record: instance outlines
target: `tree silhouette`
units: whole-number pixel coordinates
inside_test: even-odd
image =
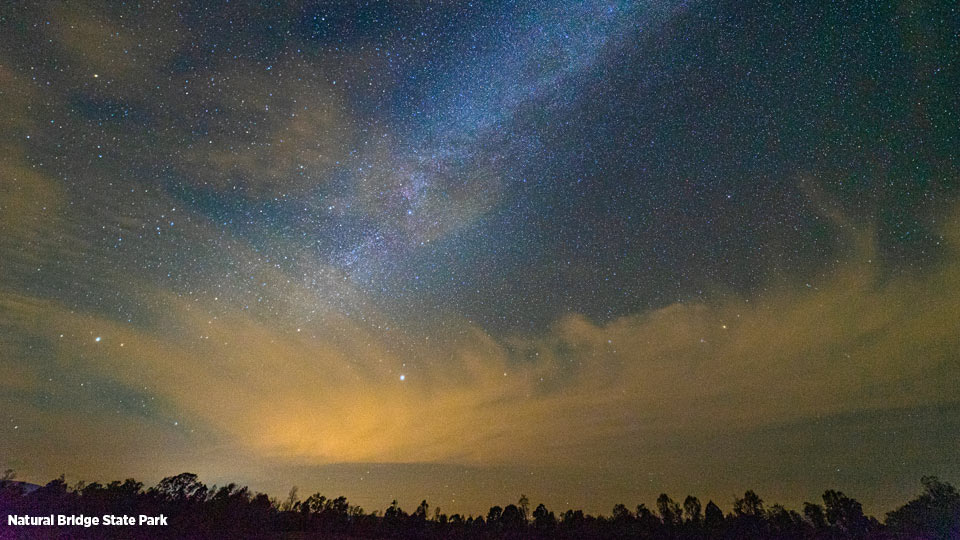
[[[522,512],[519,507],[513,504],[509,504],[504,508],[502,513],[499,518],[501,523],[505,529],[514,530],[522,528],[525,524],[525,521],[523,517]]]
[[[541,503],[536,506],[529,525],[523,507],[529,503],[523,495],[517,504],[491,507],[485,518],[455,514],[449,518],[436,508],[433,520],[427,519],[429,507],[425,499],[410,516],[394,500],[380,517],[377,511],[366,513],[342,496],[330,499],[318,492],[299,502],[294,488],[283,502],[232,484],[207,489],[191,472],[169,477],[148,489],[134,479],[106,483],[80,481],[70,488],[62,476],[40,487],[16,481],[12,470],[0,475],[0,508],[10,514],[37,515],[63,514],[168,515],[171,523],[161,531],[135,529],[45,530],[33,535],[30,530],[2,529],[0,537],[12,537],[221,538],[407,538],[440,539],[533,538],[594,539],[607,538],[698,539],[710,538],[815,539],[960,539],[960,495],[953,486],[934,477],[922,477],[923,493],[887,515],[885,525],[865,515],[859,502],[837,490],[826,490],[823,495],[823,505],[804,503],[802,514],[774,503],[765,511],[762,499],[750,489],[734,501],[732,514],[726,517],[712,500],[703,509],[698,498],[688,495],[681,506],[664,493],[655,500],[659,517],[641,503],[632,514],[625,504],[614,505],[610,518],[586,515],[581,510],[569,509],[559,519]]]
[[[68,487],[63,474],[60,477],[51,481],[34,492],[33,496],[37,499],[38,505],[42,507],[60,507],[65,508],[73,505],[74,494],[68,492]],[[143,485],[137,481],[138,491]]]
[[[817,530],[823,530],[827,528],[827,521],[823,506],[813,503],[805,502],[803,508],[803,513],[808,522]]]
[[[708,503],[705,509],[704,519],[705,525],[713,529],[721,525],[724,520],[723,511],[711,500]]]
[[[654,515],[652,511],[643,504],[639,504],[636,508],[636,518],[640,529],[649,533],[651,533],[659,528],[662,524],[661,520]]]
[[[178,475],[164,478],[155,488],[151,488],[151,491],[161,498],[171,502],[184,502],[192,500],[201,500],[206,496],[207,490],[206,486],[197,480],[197,475],[192,473],[182,473]]]
[[[427,518],[429,507],[429,505],[426,500],[422,500],[420,504],[411,516],[416,520],[421,521],[425,521]]]
[[[298,489],[297,486],[292,486],[289,492],[287,499],[280,506],[280,511],[290,511],[294,510],[297,505],[298,501],[297,494]]]
[[[774,504],[768,511],[766,516],[770,526],[771,532],[776,536],[789,536],[792,531],[803,530],[805,523],[802,516],[797,512],[790,510],[779,504]]]
[[[902,537],[940,539],[953,539],[960,538],[960,495],[955,487],[948,483],[942,482],[935,476],[925,476],[921,480],[925,492],[901,507],[888,513],[886,522],[890,529]]]
[[[521,494],[517,504],[518,508],[519,508],[524,522],[528,521],[529,511],[529,500],[525,494]]]
[[[489,509],[486,519],[488,523],[492,523],[499,522],[501,516],[503,511],[503,508],[497,505],[495,505]]]
[[[656,502],[659,514],[664,525],[668,527],[676,526],[682,523],[682,512],[679,504],[674,501],[667,494],[661,493]]]
[[[557,526],[557,519],[552,511],[548,511],[546,507],[541,503],[535,509],[532,516],[534,520],[534,527],[538,530],[544,532],[552,531]]]
[[[694,524],[699,524],[702,519],[702,507],[698,498],[688,495],[685,499],[683,504],[684,512],[688,521]]]
[[[613,508],[611,516],[614,521],[619,522],[627,522],[633,520],[633,515],[625,505],[617,503]]]
[[[826,490],[822,496],[824,503],[826,519],[833,526],[850,535],[859,536],[866,534],[869,527],[869,522],[863,513],[861,504],[855,500],[846,496],[841,492],[833,490]]]
[[[580,528],[585,520],[584,513],[580,510],[569,509],[563,513],[561,521],[565,528],[572,529]]]
[[[735,514],[739,516],[760,517],[763,515],[763,501],[752,489],[745,492],[743,497],[735,499],[733,508]]]

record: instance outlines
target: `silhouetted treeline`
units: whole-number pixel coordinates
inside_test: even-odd
[[[680,539],[724,538],[837,539],[855,538],[906,539],[960,539],[960,495],[953,486],[934,477],[922,478],[923,493],[887,515],[883,522],[864,514],[860,503],[841,492],[827,489],[819,503],[805,503],[799,512],[776,504],[766,506],[762,498],[751,490],[731,502],[730,511],[725,513],[716,503],[689,496],[677,501],[662,493],[650,509],[642,503],[633,508],[617,503],[609,515],[594,516],[570,509],[557,514],[540,504],[533,507],[524,495],[516,503],[493,507],[483,516],[448,515],[424,502],[408,513],[395,502],[383,511],[368,512],[340,497],[331,499],[317,493],[300,500],[294,487],[284,502],[233,484],[207,487],[191,472],[169,477],[150,489],[132,479],[105,484],[80,482],[69,487],[62,476],[41,487],[15,481],[10,470],[0,480],[0,538],[68,538],[87,537],[144,538],[423,538],[479,539],[486,538],[647,538]],[[9,526],[6,519],[9,514],[38,516],[56,514],[96,516],[111,515],[167,515],[168,525],[164,527],[118,526],[77,527]]]

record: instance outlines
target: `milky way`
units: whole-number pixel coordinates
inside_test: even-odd
[[[446,510],[474,512],[523,492],[554,507],[607,511],[616,502],[636,504],[668,489],[723,501],[749,487],[794,506],[826,486],[844,489],[878,511],[908,496],[922,473],[956,481],[960,337],[960,234],[956,7],[858,3],[775,7],[736,2],[417,2],[311,5],[189,2],[102,6],[38,2],[0,7],[0,455],[26,479],[138,477],[148,481],[189,469],[208,482],[239,481],[279,494],[295,483],[377,509],[396,497],[409,506],[426,497]]]

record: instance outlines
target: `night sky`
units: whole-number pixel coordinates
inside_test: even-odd
[[[525,494],[536,504],[608,513],[615,502],[650,504],[660,492],[714,499],[725,509],[746,489],[794,507],[829,488],[841,489],[878,514],[918,492],[921,474],[960,481],[960,12],[954,2],[807,2],[603,1],[481,2],[289,2],[3,2],[0,13],[0,462],[29,481],[136,478],[150,483],[186,470],[209,484],[235,481],[281,496],[293,485],[382,511],[394,497],[411,510],[423,498],[447,512],[479,513]]]

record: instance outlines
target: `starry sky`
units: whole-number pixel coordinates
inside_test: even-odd
[[[237,481],[279,496],[296,483],[303,493],[341,494],[370,510],[427,499],[447,512],[479,513],[524,494],[553,508],[607,512],[616,502],[650,504],[660,492],[714,499],[725,509],[746,489],[795,507],[830,487],[842,489],[879,513],[908,498],[923,473],[960,481],[960,101],[957,97],[960,12],[951,2],[749,2],[572,0],[519,2],[390,2],[5,2],[0,9],[0,462],[31,481],[136,478],[149,482],[187,470],[210,484]]]

